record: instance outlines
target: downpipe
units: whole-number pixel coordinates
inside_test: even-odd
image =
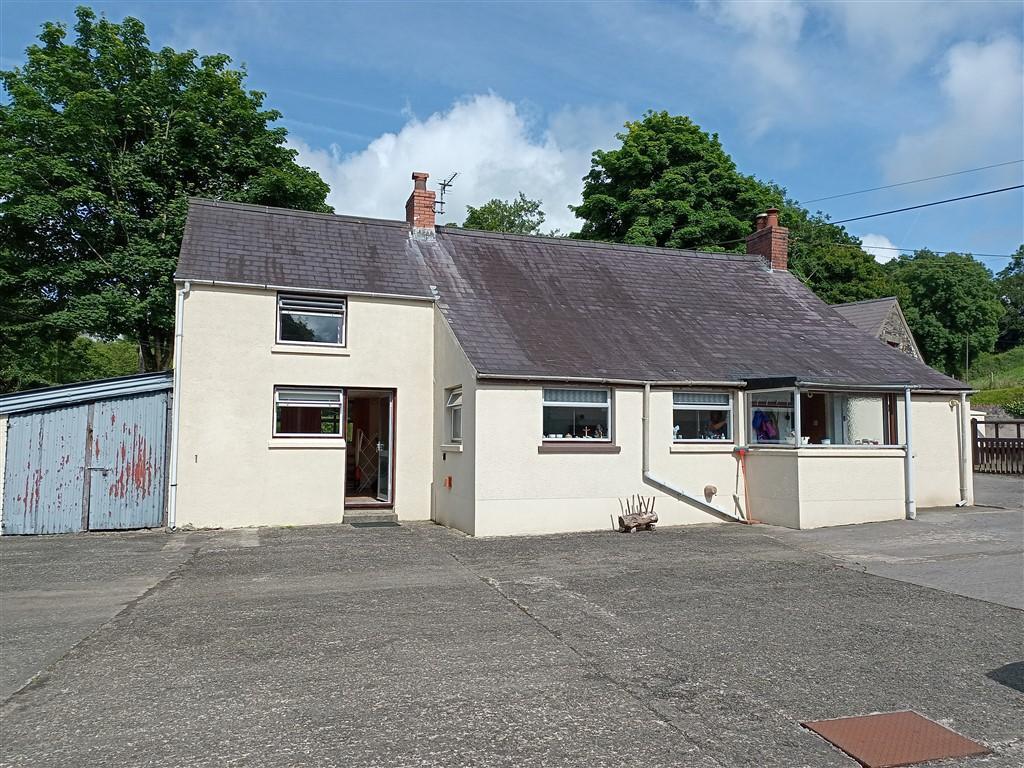
[[[968,490],[967,485],[969,445],[969,440],[973,440],[974,436],[971,430],[971,424],[967,407],[967,392],[961,392],[959,396],[959,433],[960,437],[959,446],[960,450],[959,475],[959,495],[960,499],[954,506],[959,507],[964,507],[968,505]]]
[[[692,505],[703,511],[737,521],[746,522],[738,515],[719,508],[689,494],[683,490],[653,476],[650,471],[650,398],[651,386],[650,382],[645,382],[643,390],[642,429],[642,478],[644,482],[679,500]]]
[[[911,394],[911,388],[904,388],[905,426],[905,433],[906,453],[904,462],[906,497],[906,507],[905,516],[907,520],[916,520],[915,481],[913,459],[912,403]]]
[[[168,504],[167,528],[173,531],[176,527],[176,511],[178,464],[180,407],[181,364],[184,302],[191,289],[191,283],[187,280],[180,289],[176,290],[175,313],[175,326],[173,362],[172,412]]]

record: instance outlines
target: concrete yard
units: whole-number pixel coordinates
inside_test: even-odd
[[[391,528],[322,527],[166,534],[162,532],[1,539],[3,685],[1,766],[748,766],[856,766],[855,762],[800,726],[799,721],[910,708],[990,747],[995,754],[940,765],[1015,766],[1024,765],[1024,681],[1024,611],[866,572],[844,554],[871,544],[814,541],[819,534],[731,524],[668,528],[645,534],[602,533],[507,539],[472,539],[428,523]],[[963,529],[995,530],[1000,526],[983,515],[1012,513],[975,510],[920,520],[906,546],[913,549],[951,526],[969,557],[981,556]],[[1006,581],[1021,577],[1011,561],[999,560]],[[895,524],[884,539],[903,537],[909,528]]]

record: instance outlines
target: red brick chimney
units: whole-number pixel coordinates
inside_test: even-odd
[[[778,209],[770,208],[765,212],[757,216],[756,231],[746,237],[746,253],[752,255],[758,255],[765,259],[767,266],[774,270],[788,270],[788,229],[778,225]]]
[[[426,185],[428,174],[423,172],[413,172],[414,188],[406,204],[406,220],[413,230],[426,230],[433,234],[435,226],[435,192],[427,190]]]

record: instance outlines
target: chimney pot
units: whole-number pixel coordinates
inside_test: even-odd
[[[406,203],[406,220],[414,234],[433,236],[435,228],[435,192],[427,190],[426,182],[430,175],[424,172],[413,172],[411,177],[414,182],[414,188]]]
[[[765,213],[759,214],[756,219],[756,230],[746,237],[746,250],[748,254],[761,256],[765,260],[768,267],[773,270],[788,270],[788,229],[778,225],[778,208],[769,208]]]

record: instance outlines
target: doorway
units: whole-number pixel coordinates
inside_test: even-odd
[[[391,507],[394,501],[395,392],[388,390],[348,390],[347,398],[346,440],[348,448],[346,455],[345,508],[371,507]]]

